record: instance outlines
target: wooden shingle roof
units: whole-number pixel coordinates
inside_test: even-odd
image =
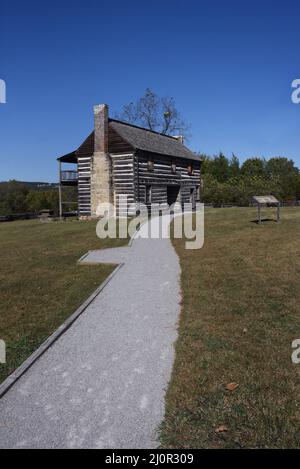
[[[178,158],[182,158],[196,161],[200,161],[200,158],[190,150],[177,139],[171,136],[166,135],[120,121],[113,119],[109,119],[109,136],[116,135],[122,140],[133,150],[140,150]],[[68,157],[74,158],[75,154],[78,156],[92,155],[94,147],[94,132],[92,132],[80,146],[76,151],[62,157],[61,160],[67,162]]]
[[[113,128],[125,141],[130,144],[133,148],[159,154],[199,161],[199,157],[185,146],[177,139],[171,136],[164,135],[150,130],[116,120],[110,119],[109,126]]]

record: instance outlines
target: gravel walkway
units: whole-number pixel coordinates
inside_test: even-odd
[[[0,448],[157,448],[157,429],[164,416],[164,395],[171,373],[174,356],[173,345],[177,336],[176,328],[180,310],[179,261],[169,239],[135,239],[130,247],[91,252],[82,262],[125,262],[123,266],[101,293],[72,326],[21,378],[0,401]],[[164,219],[166,227],[169,220]]]

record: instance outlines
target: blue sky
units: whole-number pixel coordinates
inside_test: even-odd
[[[230,157],[233,151],[242,161],[249,156],[286,156],[294,159],[300,167],[299,136],[300,106],[291,102],[291,82],[300,76],[299,46],[300,42],[300,5],[298,1],[247,1],[145,0],[85,1],[17,2],[1,1],[0,23],[0,78],[7,82],[7,104],[0,104],[0,150],[1,166],[0,179],[57,181],[56,157],[75,149],[90,132],[93,125],[92,106],[98,103],[109,103],[111,113],[119,111],[123,105],[139,97],[148,86],[160,95],[173,96],[181,113],[191,125],[191,138],[188,145],[194,150],[213,154],[221,150]]]

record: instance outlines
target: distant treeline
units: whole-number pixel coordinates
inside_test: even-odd
[[[296,200],[300,198],[300,176],[299,169],[295,166],[294,161],[284,157],[275,157],[268,160],[261,158],[251,158],[240,164],[238,157],[234,155],[229,159],[224,154],[220,153],[213,157],[203,154],[200,155],[204,161],[202,167],[202,200],[206,203],[212,203],[217,205],[231,203],[238,205],[248,205],[253,195],[264,195],[271,194],[283,201],[292,200]]]
[[[58,197],[58,190],[55,184],[39,183],[31,183],[21,182],[14,180],[6,182],[0,182],[0,215],[10,215],[20,213],[36,213],[44,209],[48,209],[53,210],[56,214],[58,211],[58,206],[59,202]],[[73,187],[68,188],[64,188],[64,193],[68,192],[68,200],[74,200],[76,203],[77,194]],[[68,206],[68,210],[74,210],[76,204]]]
[[[251,158],[240,164],[238,157],[234,155],[229,159],[224,154],[220,153],[213,157],[203,154],[198,155],[203,159],[202,170],[202,184],[201,197],[203,202],[218,205],[229,203],[243,206],[249,204],[253,195],[264,195],[271,194],[283,201],[300,199],[300,173],[293,160],[283,157],[275,157],[268,160],[261,158]],[[0,215],[9,215],[19,213],[36,213],[43,209],[50,209],[57,213],[58,209],[58,190],[55,184],[39,183],[28,183],[13,180],[6,182],[0,182]],[[65,187],[63,192],[68,201],[74,201],[74,204],[66,206],[68,210],[76,210],[77,192],[77,187]]]

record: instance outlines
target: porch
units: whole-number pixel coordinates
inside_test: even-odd
[[[57,159],[58,163],[59,183],[58,187],[59,189],[59,216],[63,217],[64,210],[65,206],[74,205],[74,200],[69,200],[72,194],[69,194],[69,190],[64,190],[64,187],[69,186],[78,186],[78,177],[77,160],[76,153],[72,152],[61,157]],[[66,169],[65,164],[69,167],[72,165],[71,169]]]

